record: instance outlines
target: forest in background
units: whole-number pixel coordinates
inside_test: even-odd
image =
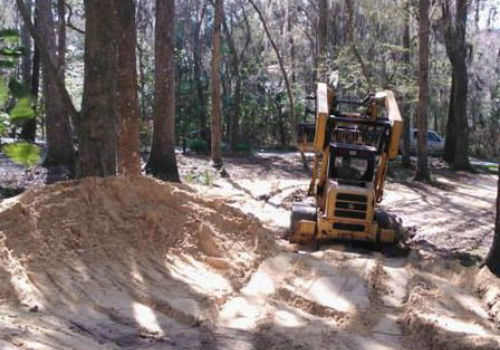
[[[0,5],[2,72],[2,132],[32,142],[35,136],[48,140],[48,164],[68,166],[76,158],[69,149],[83,142],[76,137],[76,114],[84,110],[85,41],[100,36],[128,51],[129,65],[136,65],[136,80],[141,152],[148,152],[154,142],[155,88],[155,54],[166,63],[170,52],[174,52],[173,61],[169,61],[175,71],[175,91],[157,90],[160,101],[163,92],[166,110],[172,102],[175,106],[175,143],[195,151],[210,152],[212,111],[220,109],[222,142],[222,151],[243,153],[262,148],[288,149],[295,146],[295,133],[297,122],[314,122],[314,102],[307,98],[315,94],[316,81],[326,81],[332,72],[339,72],[339,95],[343,98],[361,99],[369,92],[390,88],[396,92],[407,126],[415,127],[418,95],[419,54],[418,50],[419,4],[415,1],[311,1],[299,0],[277,1],[213,0],[164,2],[168,8],[162,14],[156,9],[154,0],[137,0],[127,9],[126,1],[115,10],[109,4],[97,10],[108,14],[85,17],[84,2],[75,0],[24,0],[25,7],[58,70],[73,103],[70,107],[59,89],[37,46],[14,1],[3,1]],[[429,8],[430,29],[428,126],[447,138],[445,158],[452,165],[456,151],[465,160],[469,154],[486,157],[498,157],[500,105],[500,27],[498,17],[498,4],[494,1],[432,1]],[[133,32],[124,27],[117,31],[110,25],[88,30],[89,22],[104,21],[114,11],[119,18],[115,24],[134,26]],[[220,73],[213,75],[215,30],[220,30]],[[116,52],[112,44],[94,47],[100,56],[113,57]],[[13,149],[10,153],[33,160],[34,149],[24,145],[23,149]],[[221,101],[214,106],[213,85],[220,86]],[[164,43],[154,42],[159,30],[165,30]],[[127,45],[119,45],[117,32],[125,33]],[[215,6],[221,5],[220,25],[217,29]],[[157,18],[165,18],[163,29],[155,25]],[[466,149],[455,150],[455,145],[465,144]],[[468,162],[464,161],[456,168],[467,168]],[[107,62],[109,78],[113,62]],[[102,139],[115,137],[103,132]],[[164,47],[164,56],[159,56],[160,47]],[[100,62],[96,56],[92,68]],[[104,75],[96,67],[95,75]],[[220,84],[214,84],[214,78],[220,78]],[[119,72],[126,72],[120,62]]]

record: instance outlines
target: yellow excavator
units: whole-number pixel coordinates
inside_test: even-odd
[[[314,161],[308,194],[309,198],[302,202],[294,203],[292,207],[289,241],[293,243],[304,243],[332,239],[350,241],[360,241],[378,243],[395,243],[401,239],[401,235],[392,218],[384,212],[377,211],[375,206],[382,201],[389,160],[395,159],[398,155],[399,142],[402,131],[402,118],[392,90],[386,90],[369,96],[363,101],[351,101],[339,99],[333,87],[319,82],[317,90],[317,112],[315,124],[300,125],[298,131],[298,145],[301,152],[314,151]],[[356,112],[343,112],[345,105],[356,106]]]

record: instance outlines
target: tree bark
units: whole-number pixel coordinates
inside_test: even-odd
[[[137,176],[141,174],[141,163],[139,151],[139,107],[137,87],[138,85],[137,70],[136,47],[137,39],[135,17],[135,5],[134,0],[121,0],[115,1],[116,21],[117,43],[118,65],[119,68],[117,76],[117,109],[119,118],[118,123],[118,173],[130,176]]]
[[[50,167],[63,166],[70,170],[70,174],[74,174],[76,158],[74,147],[71,126],[67,106],[64,105],[63,99],[57,86],[57,79],[64,81],[59,64],[60,62],[57,56],[58,52],[58,48],[56,44],[55,24],[50,0],[38,0],[39,11],[38,18],[39,32],[47,46],[48,54],[46,58],[42,57],[43,88],[45,99],[46,124],[47,136],[47,156],[44,163],[45,166]],[[50,64],[47,60],[54,62],[58,62],[56,65],[56,72],[52,72],[49,68]]]
[[[33,99],[33,103],[36,109],[39,92],[40,78],[40,57],[39,50],[35,44],[33,52],[33,59],[32,63],[33,67],[31,76],[30,87],[30,91]],[[36,138],[37,128],[37,117],[31,119],[24,124],[23,125],[21,133],[21,139],[25,140],[29,142],[34,142]]]
[[[402,166],[406,168],[410,168],[411,166],[411,105],[409,101],[410,98],[406,92],[404,98],[405,99],[403,121],[403,149]],[[411,45],[410,24],[411,17],[410,12],[410,0],[406,0],[405,7],[405,22],[403,38],[403,48],[404,50],[403,59],[405,66],[405,71],[408,76],[410,73],[411,67],[410,43]]]
[[[497,193],[496,210],[495,230],[494,233],[493,242],[486,260],[486,264],[491,272],[500,278],[500,175],[499,176]],[[498,173],[500,174],[500,168]]]
[[[241,94],[241,86],[240,63],[240,57],[228,27],[226,17],[223,9],[222,22],[231,58],[231,74],[235,84],[232,105],[232,111],[230,121],[230,145],[233,152],[237,151],[238,144],[240,143],[240,118]]]
[[[328,28],[328,0],[319,0],[319,10],[318,33],[317,38],[318,46],[317,51],[318,53],[316,69],[317,71],[317,81],[326,81],[327,77],[327,50]]]
[[[175,47],[175,0],[156,0],[155,47],[155,88],[154,111],[153,142],[151,152],[146,169],[150,173],[154,176],[167,181],[180,182],[175,153],[175,75],[176,69],[174,53]]]
[[[145,120],[147,112],[146,111],[146,77],[145,68],[146,70],[144,59],[145,61],[145,54],[143,46],[141,41],[147,36],[146,31],[147,25],[145,21],[145,0],[138,0],[137,3],[137,25],[136,23],[137,31],[138,39],[136,44],[138,57],[139,82],[140,110],[140,116],[141,120]]]
[[[22,45],[26,50],[26,54],[22,56],[21,63],[21,75],[22,81],[25,86],[30,86],[31,82],[32,57],[32,43],[30,34],[26,24],[22,22],[21,29],[21,41]],[[25,0],[25,5],[30,15],[31,15],[33,6],[32,0]]]
[[[289,52],[291,63],[291,78],[292,84],[295,84],[297,80],[296,69],[296,62],[295,43],[293,29],[295,24],[297,20],[296,15],[296,8],[297,6],[294,0],[289,0],[287,6],[287,31],[289,48]]]
[[[456,130],[457,139],[455,156],[454,158],[452,167],[456,170],[471,170],[471,165],[469,161],[469,126],[467,113],[468,95],[468,78],[465,57],[460,57],[456,67],[457,72],[456,77],[455,97],[454,102],[455,105],[454,110],[456,114]]]
[[[62,80],[65,81],[66,58],[67,35],[66,32],[66,19],[65,21],[66,13],[66,4],[65,0],[57,0],[58,24],[58,67],[60,74]]]
[[[445,142],[444,155],[443,159],[449,164],[453,164],[456,152],[457,138],[456,132],[455,107],[455,88],[456,84],[454,71],[452,68],[452,78],[450,92],[450,100],[448,114],[446,129],[446,137]]]
[[[223,11],[223,0],[215,0],[215,13],[213,39],[212,73],[212,104],[211,151],[212,164],[216,168],[222,168],[223,164],[222,157],[221,141],[222,137],[221,120],[221,103],[220,80],[221,39],[221,26]]]
[[[455,25],[458,42],[456,51],[455,66],[457,72],[456,76],[455,103],[455,111],[457,115],[457,139],[456,152],[453,164],[454,170],[470,170],[471,166],[469,160],[469,130],[467,110],[468,98],[468,83],[467,60],[467,54],[466,31],[467,24],[468,4],[467,0],[457,0],[457,9]]]
[[[58,73],[58,69],[55,61],[51,57],[49,47],[46,41],[32,22],[30,13],[27,9],[22,0],[15,0],[24,22],[28,29],[38,49],[42,63],[42,65],[45,65],[50,74],[55,80],[55,84],[64,104],[68,110],[68,112],[73,120],[79,120],[79,114],[76,109],[67,90],[63,80],[61,78]]]
[[[26,49],[26,54],[22,57],[21,66],[21,73],[23,85],[26,87],[31,87],[32,83],[32,64],[33,66],[32,55],[33,52],[32,47],[32,43],[30,34],[26,24],[23,23],[21,27],[21,40],[22,44]],[[24,140],[28,142],[35,142],[36,134],[36,118],[33,118],[23,124],[20,137]],[[31,15],[33,6],[32,0],[26,0],[25,5],[30,15]]]
[[[115,92],[116,94],[116,51],[115,42],[116,30],[114,20],[114,0],[85,0],[85,11],[86,29],[85,52],[84,58],[85,68],[83,104],[83,115],[78,127],[79,143],[78,177],[82,178],[90,176],[112,176],[117,174],[117,126]]]
[[[287,91],[290,107],[290,118],[293,124],[293,133],[295,139],[296,137],[296,132],[298,124],[298,120],[296,116],[295,109],[294,98],[292,89],[284,63],[278,47],[271,35],[265,19],[262,12],[256,4],[254,0],[249,0],[249,1],[257,13],[265,32],[268,39],[277,57],[278,63],[284,79]]]
[[[194,78],[196,86],[197,102],[196,109],[199,125],[199,137],[208,143],[210,140],[210,136],[207,129],[206,102],[205,101],[204,86],[202,80],[202,56],[203,46],[200,40],[201,30],[208,3],[206,0],[203,0],[200,5],[197,16],[197,20],[193,32],[193,58]]]
[[[467,0],[456,0],[456,8],[454,21],[450,2],[453,0],[441,0],[441,6],[443,17],[444,34],[446,51],[452,66],[452,94],[450,100],[450,105],[445,148],[445,155],[444,159],[452,165],[455,170],[468,170],[472,168],[469,161],[469,129],[467,113],[468,87],[467,58],[466,30],[468,5]]]
[[[417,108],[418,140],[418,154],[416,174],[414,180],[421,181],[430,182],[430,176],[428,163],[427,133],[429,94],[429,35],[430,27],[429,14],[430,0],[420,0],[419,3],[419,96]]]

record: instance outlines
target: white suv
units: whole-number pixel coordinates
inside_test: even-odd
[[[444,150],[445,141],[443,137],[442,137],[436,132],[432,130],[428,130],[427,137],[428,144],[428,148],[430,154],[439,155],[443,154]],[[412,128],[410,130],[410,140],[411,154],[416,154],[417,150],[418,136],[418,129]],[[400,142],[400,149],[402,153],[403,147],[403,136]]]

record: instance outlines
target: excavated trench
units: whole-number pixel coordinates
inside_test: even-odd
[[[407,227],[414,227],[413,247],[409,255],[395,258],[375,251],[357,249],[346,245],[323,245],[319,251],[307,251],[280,238],[286,230],[289,218],[288,203],[300,196],[307,179],[283,175],[268,177],[263,172],[255,178],[233,172],[229,163],[229,172],[237,174],[230,179],[216,179],[212,187],[172,185],[145,178],[88,179],[78,183],[64,183],[30,191],[0,203],[0,349],[377,349],[500,349],[499,315],[500,284],[486,271],[474,266],[465,267],[454,259],[444,259],[440,251],[458,247],[458,239],[463,239],[459,249],[481,255],[488,243],[489,218],[494,198],[494,178],[478,176],[475,184],[452,178],[440,179],[454,184],[454,191],[389,183],[384,208],[401,218]],[[474,211],[485,215],[475,216],[477,226],[469,223]]]

